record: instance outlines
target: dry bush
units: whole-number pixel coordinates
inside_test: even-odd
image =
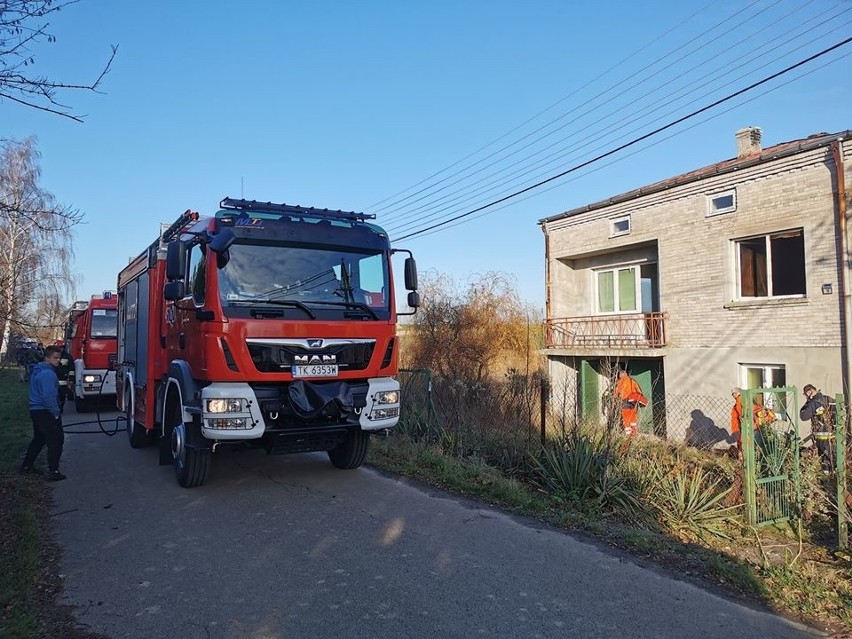
[[[472,276],[462,287],[447,275],[429,271],[421,278],[421,306],[406,330],[403,343],[402,362],[404,368],[428,368],[439,378],[472,380],[479,381],[499,378],[511,370],[526,376],[544,368],[544,358],[540,353],[543,331],[540,313],[524,304],[519,296],[514,279],[506,274],[491,272]]]

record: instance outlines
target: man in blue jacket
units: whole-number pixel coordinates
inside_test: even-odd
[[[47,479],[51,481],[59,481],[67,478],[58,470],[64,439],[58,393],[59,383],[56,371],[61,359],[61,347],[51,345],[46,348],[44,360],[34,366],[30,375],[29,388],[29,409],[33,425],[33,438],[29,444],[20,470],[21,474],[41,474],[34,466],[34,462],[44,446],[48,448],[48,470]]]

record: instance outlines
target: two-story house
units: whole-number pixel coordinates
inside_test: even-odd
[[[738,156],[722,162],[541,220],[546,253],[546,350],[553,389],[573,389],[574,403],[565,407],[585,417],[599,416],[612,362],[625,363],[653,401],[643,417],[642,430],[675,439],[682,438],[693,407],[678,397],[730,398],[730,388],[813,384],[829,393],[842,392],[849,384],[850,359],[847,332],[852,323],[848,217],[852,179],[852,131],[812,136],[761,149],[761,129],[750,127],[736,132]],[[716,427],[727,428],[724,415],[716,415]]]

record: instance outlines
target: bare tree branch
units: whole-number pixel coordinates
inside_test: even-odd
[[[0,102],[4,99],[32,108],[81,122],[85,116],[74,114],[71,106],[60,101],[58,95],[63,92],[84,91],[102,93],[99,88],[103,80],[110,70],[118,49],[117,45],[111,45],[111,54],[95,80],[89,83],[78,83],[52,80],[44,76],[28,72],[36,64],[31,48],[42,42],[53,43],[57,40],[49,31],[49,23],[46,17],[79,0],[0,0]]]

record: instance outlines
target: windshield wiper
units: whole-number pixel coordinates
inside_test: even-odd
[[[312,319],[316,319],[316,316],[307,305],[299,301],[286,299],[282,300],[268,299],[259,299],[257,300],[231,300],[228,305],[235,306],[250,306],[267,304],[272,305],[288,306],[301,309]]]
[[[371,307],[364,303],[349,301],[317,301],[311,300],[310,303],[315,305],[336,306],[342,306],[348,308],[355,308],[367,312],[372,318],[377,320],[381,318],[376,313]]]

